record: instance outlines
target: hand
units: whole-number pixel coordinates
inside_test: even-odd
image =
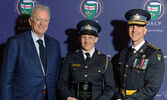
[[[72,97],[68,97],[67,100],[77,100],[77,99]]]
[[[121,99],[116,99],[119,100],[123,100]]]

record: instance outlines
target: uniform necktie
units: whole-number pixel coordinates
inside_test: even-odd
[[[130,53],[131,56],[135,54],[135,49],[133,48],[131,48]]]
[[[133,47],[131,52],[133,53],[131,54],[135,54],[135,49]]]
[[[43,44],[43,40],[39,39],[37,41],[39,45],[39,49],[40,57],[45,73],[46,73],[46,50]]]
[[[86,53],[84,54],[88,57],[86,57],[86,62],[88,63],[90,60],[90,53]]]

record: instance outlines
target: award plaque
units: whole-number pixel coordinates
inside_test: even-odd
[[[77,100],[92,100],[92,83],[90,82],[79,82],[77,86]]]

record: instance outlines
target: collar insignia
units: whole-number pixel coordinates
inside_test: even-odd
[[[143,53],[143,49],[142,50],[141,48],[140,53]]]

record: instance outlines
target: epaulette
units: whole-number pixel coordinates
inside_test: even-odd
[[[153,49],[157,51],[157,50],[161,50],[161,49],[153,45],[149,44],[146,45]]]

